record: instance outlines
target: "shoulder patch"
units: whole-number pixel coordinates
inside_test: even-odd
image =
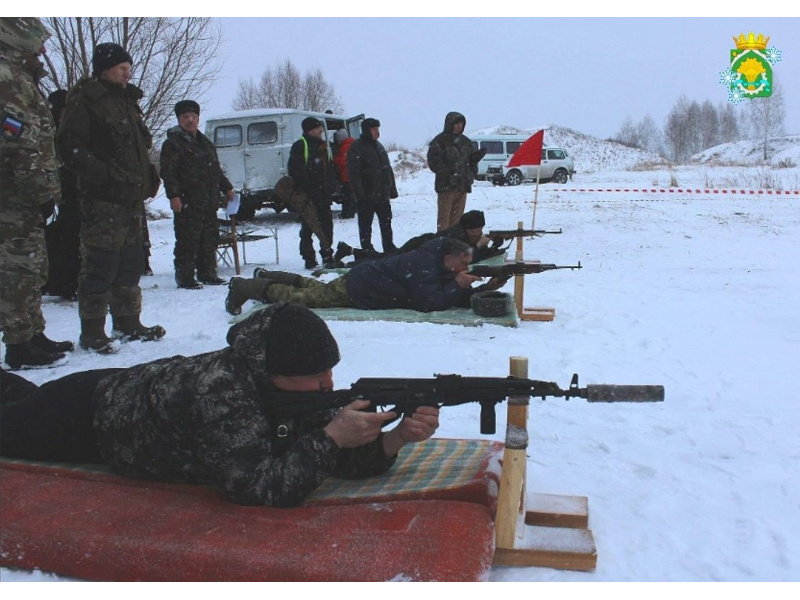
[[[6,112],[0,113],[0,125],[2,132],[2,140],[12,141],[18,139],[21,135],[24,128],[24,124],[21,120]]]

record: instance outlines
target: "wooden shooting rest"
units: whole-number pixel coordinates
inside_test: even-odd
[[[583,496],[566,496],[526,493],[526,474],[528,437],[527,428],[529,397],[509,397],[506,437],[495,523],[495,543],[494,566],[538,566],[561,569],[589,571],[596,567],[597,553],[592,531],[588,529],[588,498]],[[523,357],[510,357],[510,376],[528,378],[528,360]]]
[[[514,297],[518,318],[523,321],[553,321],[555,316],[555,309],[542,307],[523,307],[525,275],[516,275],[514,278]],[[516,237],[516,248],[515,261],[523,261],[523,241],[522,237]],[[518,229],[523,229],[523,224],[520,220],[518,223]]]

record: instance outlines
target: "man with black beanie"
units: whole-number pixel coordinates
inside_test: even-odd
[[[378,140],[380,136],[380,120],[373,118],[366,118],[361,124],[362,135],[351,145],[347,155],[347,170],[356,204],[360,243],[363,250],[374,250],[372,243],[372,223],[377,214],[381,236],[383,253],[391,253],[397,250],[393,241],[391,200],[398,197],[394,174],[386,150]]]
[[[144,93],[130,82],[133,59],[123,47],[113,43],[97,44],[92,57],[93,77],[79,81],[69,93],[65,112],[57,134],[58,149],[65,166],[78,175],[80,188],[84,195],[81,202],[81,246],[83,250],[78,296],[81,329],[80,344],[84,349],[103,354],[117,352],[120,344],[105,334],[106,314],[111,311],[115,336],[123,340],[157,341],[167,333],[160,325],[145,327],[140,320],[142,296],[139,284],[144,264],[143,229],[145,222],[144,200],[156,195],[160,182],[154,165],[150,162],[148,152],[152,144],[152,135],[144,123],[139,103]]]
[[[221,285],[226,282],[217,276],[216,252],[219,236],[217,214],[222,193],[230,203],[234,195],[233,186],[222,171],[214,144],[199,129],[200,104],[192,100],[182,100],[175,105],[175,113],[179,124],[169,129],[160,153],[160,173],[174,216],[175,247],[174,252],[175,279],[178,287],[185,289],[201,289],[203,284]]]
[[[301,124],[303,132],[302,137],[292,145],[287,166],[289,176],[293,180],[295,189],[305,193],[316,210],[316,216],[327,239],[319,239],[321,256],[323,263],[332,266],[333,262],[333,222],[331,208],[333,192],[336,188],[336,172],[331,151],[324,137],[324,128],[322,122],[315,117],[309,116],[304,119]],[[308,269],[318,266],[314,250],[311,227],[303,220],[300,232],[300,252]]]
[[[366,412],[370,400],[361,398],[344,407],[277,421],[269,397],[277,391],[300,392],[333,390],[332,368],[340,361],[339,347],[324,321],[305,307],[277,303],[233,325],[227,335],[228,348],[191,357],[176,356],[120,370],[90,371],[71,375],[36,388],[13,374],[2,372],[3,403],[0,407],[0,454],[16,458],[104,463],[121,475],[152,480],[214,485],[232,501],[243,505],[298,506],[326,477],[364,478],[388,471],[402,446],[430,438],[438,426],[438,408],[422,407],[385,434],[381,428],[397,414]],[[75,439],[81,440],[81,453],[75,453]],[[67,389],[70,410],[64,408]],[[35,428],[22,426],[35,421]]]

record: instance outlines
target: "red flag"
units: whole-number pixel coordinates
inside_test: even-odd
[[[539,165],[541,162],[541,155],[543,144],[544,130],[540,130],[523,143],[511,158],[507,166],[510,167],[528,165]]]

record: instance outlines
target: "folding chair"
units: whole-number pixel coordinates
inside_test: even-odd
[[[231,216],[229,220],[222,219],[218,219],[219,233],[217,248],[218,263],[220,261],[229,266],[234,266],[237,275],[241,274],[241,268],[239,260],[238,246],[239,236],[237,235],[235,217]]]

